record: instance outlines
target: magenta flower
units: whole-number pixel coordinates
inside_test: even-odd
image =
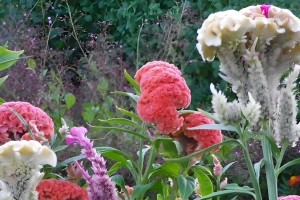
[[[81,173],[83,177],[89,185],[88,192],[89,198],[92,200],[97,200],[101,199],[105,200],[118,200],[118,196],[116,190],[115,185],[107,174],[106,163],[102,156],[93,148],[93,142],[91,142],[89,138],[86,137],[87,129],[83,127],[74,127],[70,129],[70,134],[66,136],[66,141],[67,145],[79,145],[84,148],[81,153],[92,163],[92,169],[94,173],[91,177],[88,172],[84,170],[83,164],[76,162],[78,169]]]
[[[260,6],[260,8],[262,12],[263,15],[267,18],[268,18],[269,10],[271,6],[272,5],[264,4]]]

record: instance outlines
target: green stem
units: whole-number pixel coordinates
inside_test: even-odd
[[[262,200],[262,197],[260,188],[258,180],[257,181],[256,176],[252,162],[249,152],[249,150],[246,142],[243,137],[242,139],[241,137],[242,141],[242,148],[246,163],[249,173],[252,184],[255,191],[256,199],[257,200]]]
[[[139,157],[138,164],[139,170],[138,168],[139,173],[138,171],[139,175],[139,180],[137,180],[137,183],[140,184],[142,180],[143,176],[142,177],[144,165],[143,164],[144,157],[143,154],[143,149],[144,141],[141,137],[139,143]],[[141,133],[143,136],[146,130],[146,124],[144,123],[143,122],[142,127]]]
[[[249,149],[247,143],[247,135],[248,133],[238,128],[238,135],[239,133],[243,153],[245,158],[245,160],[249,173],[252,184],[255,191],[256,198],[254,199],[257,200],[262,200],[262,196],[260,188],[259,181],[256,177],[256,175],[252,161],[250,156]]]
[[[221,188],[220,187],[220,178],[218,175],[216,181],[216,186],[218,192]],[[220,196],[217,196],[217,200],[220,200]]]
[[[269,200],[277,200],[278,196],[277,184],[277,180],[274,168],[274,166],[272,152],[270,144],[267,138],[267,136],[266,136],[262,138],[262,144],[263,154],[265,162],[266,176],[267,180],[268,192]]]
[[[150,153],[148,159],[147,165],[145,170],[144,175],[141,182],[142,185],[147,183],[149,174],[150,174],[152,167],[152,165],[156,157],[157,153],[157,149],[155,144],[153,143],[152,147],[151,145]]]

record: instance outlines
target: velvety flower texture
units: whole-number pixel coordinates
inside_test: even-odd
[[[177,109],[185,108],[189,106],[191,99],[190,90],[187,85],[185,79],[181,75],[181,71],[174,65],[166,62],[160,61],[152,61],[154,62],[149,62],[136,72],[135,79],[140,86],[141,90],[141,95],[137,103],[137,112],[141,117],[143,121],[153,123],[156,125],[160,133],[164,134],[173,133],[179,130],[183,123],[183,118],[179,116]]]
[[[278,200],[300,200],[300,196],[294,195],[288,195],[290,196],[286,196],[278,197]]]
[[[189,128],[195,127],[201,125],[210,124],[214,124],[214,121],[208,118],[200,113],[196,113],[194,114],[187,114],[183,115],[184,121],[183,125],[180,130],[174,134],[173,133],[174,137],[182,137],[183,136],[189,139],[191,139],[186,142],[185,146],[186,146],[185,150],[188,154],[198,150],[201,150],[211,146],[222,142],[223,138],[223,136],[220,130],[189,130]]]
[[[11,140],[15,140],[22,139],[31,140],[30,136],[26,128],[22,123],[18,117],[12,112],[12,110],[16,112],[23,117],[24,120],[28,123],[31,128],[37,128],[39,132],[38,133],[34,133],[36,137],[36,140],[40,141],[42,140],[41,136],[49,141],[54,133],[54,124],[52,120],[44,111],[39,108],[34,106],[29,103],[25,102],[7,102],[0,105],[0,144],[3,144]]]
[[[88,172],[84,170],[83,165],[76,162],[78,169],[81,173],[83,177],[89,185],[88,191],[88,195],[90,200],[118,200],[118,197],[115,186],[110,178],[107,173],[106,165],[105,161],[101,155],[97,153],[97,152],[93,147],[93,142],[91,142],[89,138],[86,137],[87,130],[83,127],[73,127],[70,131],[69,135],[67,135],[66,140],[67,145],[79,145],[83,148],[82,153],[92,164],[92,169],[94,173],[91,177]]]
[[[36,189],[39,194],[38,200],[88,200],[88,196],[87,191],[76,184],[66,181],[59,180],[53,179],[47,179],[45,180],[44,180],[38,185]]]

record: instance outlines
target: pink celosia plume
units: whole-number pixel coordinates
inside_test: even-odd
[[[16,115],[13,111],[19,114],[27,123],[31,128],[36,137],[36,140],[40,141],[44,138],[49,141],[54,133],[54,124],[52,120],[44,111],[39,108],[34,106],[29,103],[25,102],[7,102],[0,105],[0,145],[10,140],[16,140],[20,138],[28,140],[31,139],[29,134],[26,128],[21,121]]]
[[[92,176],[86,171],[81,163],[76,162],[79,171],[88,184],[89,186],[88,190],[89,200],[118,200],[118,196],[116,192],[116,189],[114,184],[110,178],[107,173],[106,164],[104,159],[93,147],[93,142],[91,142],[89,138],[86,137],[87,129],[83,127],[73,127],[70,131],[69,135],[67,135],[66,140],[67,145],[79,145],[83,148],[82,153],[92,164],[92,169],[94,173]]]
[[[160,61],[153,61],[146,64],[140,69],[136,72],[135,79],[140,85],[141,89],[141,95],[138,101],[137,106],[137,113],[141,116],[142,120],[148,122],[156,124],[159,131],[164,134],[172,133],[177,131],[181,127],[183,122],[183,118],[179,116],[177,109],[185,108],[189,106],[191,99],[190,90],[181,74],[180,70],[174,65],[166,62]]]

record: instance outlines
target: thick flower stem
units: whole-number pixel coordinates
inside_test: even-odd
[[[268,192],[269,200],[277,200],[278,196],[277,184],[277,180],[274,167],[272,152],[270,144],[267,138],[267,136],[264,136],[262,140],[262,144],[263,154],[265,162],[266,177],[267,179]]]
[[[242,136],[241,139],[242,144],[242,148],[246,163],[249,173],[252,184],[255,191],[256,199],[254,200],[262,200],[262,197],[260,188],[258,180],[256,179],[256,175],[254,169],[249,152],[248,146],[247,145],[246,140],[243,135],[244,134],[239,134]]]
[[[281,151],[276,163],[276,164],[275,168],[276,174],[279,169],[281,165],[282,161],[284,155],[286,150],[287,150],[288,146],[288,142],[286,141],[285,140],[282,144]]]
[[[256,178],[255,172],[253,167],[251,159],[247,145],[246,143],[243,148],[243,152],[245,157],[246,164],[249,172],[250,177],[254,190],[255,190],[256,200],[262,200],[261,192],[260,188],[259,183]]]

